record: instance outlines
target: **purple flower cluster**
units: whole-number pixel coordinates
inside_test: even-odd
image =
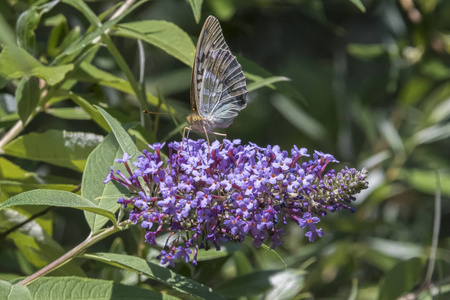
[[[115,180],[130,190],[130,197],[120,198],[118,202],[124,206],[131,205],[130,220],[137,222],[147,231],[145,238],[148,243],[156,245],[156,237],[164,233],[170,233],[165,246],[158,258],[164,263],[174,264],[174,259],[184,259],[187,263],[194,247],[193,264],[196,264],[198,248],[209,249],[212,244],[218,251],[222,242],[231,240],[241,242],[247,234],[252,237],[254,246],[259,247],[266,240],[272,240],[272,249],[282,244],[281,237],[285,232],[283,228],[288,219],[294,220],[302,228],[307,228],[306,235],[311,242],[325,234],[315,226],[325,214],[344,209],[355,210],[346,204],[354,200],[354,195],[367,188],[367,171],[346,168],[337,173],[333,170],[324,171],[330,162],[338,162],[333,156],[316,151],[307,162],[298,162],[301,157],[309,157],[305,148],[299,149],[295,145],[290,154],[278,146],[259,147],[255,144],[240,145],[240,140],[224,140],[223,144],[216,141],[209,146],[204,140],[186,140],[182,143],[174,142],[168,145],[169,154],[167,160],[163,161],[161,157],[161,149],[165,144],[158,143],[148,146],[154,151],[146,151],[133,162],[133,172],[129,163],[130,157],[127,153],[117,161],[123,163],[128,171],[128,176],[112,169],[104,182]]]

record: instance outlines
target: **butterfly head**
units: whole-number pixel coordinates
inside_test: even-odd
[[[190,129],[197,132],[213,132],[214,128],[213,124],[207,119],[203,117],[193,108],[190,113],[186,118],[188,122]]]

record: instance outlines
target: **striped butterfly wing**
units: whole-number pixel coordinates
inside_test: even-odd
[[[246,80],[244,76],[240,65],[230,51],[222,49],[217,49],[211,53],[205,65],[204,76],[199,97],[199,101],[198,110],[201,116],[209,120],[213,127],[225,128],[231,125],[238,112],[246,107],[246,96],[247,92],[246,85]]]
[[[211,120],[213,127],[227,127],[231,124],[233,119],[241,109],[245,108],[246,104],[245,98],[247,93],[245,79],[240,66],[235,57],[231,54],[223,36],[219,22],[214,16],[209,16],[205,22],[198,42],[191,81],[191,109],[198,112],[201,117]]]

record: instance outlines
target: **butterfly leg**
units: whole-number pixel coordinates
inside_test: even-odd
[[[189,152],[188,138],[191,128],[189,127],[184,127],[182,138],[182,142],[181,147],[178,152],[177,159],[179,158],[181,150],[182,150],[184,146],[184,142],[186,134],[186,130],[188,130],[187,136],[186,140],[187,138],[187,147]]]
[[[220,133],[214,132],[212,132],[213,134],[218,136],[222,136],[224,140],[227,136],[227,134]],[[222,142],[220,149],[223,149],[224,143],[223,139]]]
[[[207,141],[208,145],[208,153],[210,153],[210,143],[207,131],[206,130],[205,126],[202,126],[205,134],[206,136]]]

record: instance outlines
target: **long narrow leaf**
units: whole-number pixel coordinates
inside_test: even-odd
[[[88,200],[76,194],[64,191],[46,190],[34,190],[32,191],[24,192],[9,199],[0,205],[0,210],[11,207],[25,205],[44,205],[60,207],[65,207],[79,209],[95,213],[106,217],[113,222],[115,222],[115,218],[114,214],[107,210],[100,208]]]

